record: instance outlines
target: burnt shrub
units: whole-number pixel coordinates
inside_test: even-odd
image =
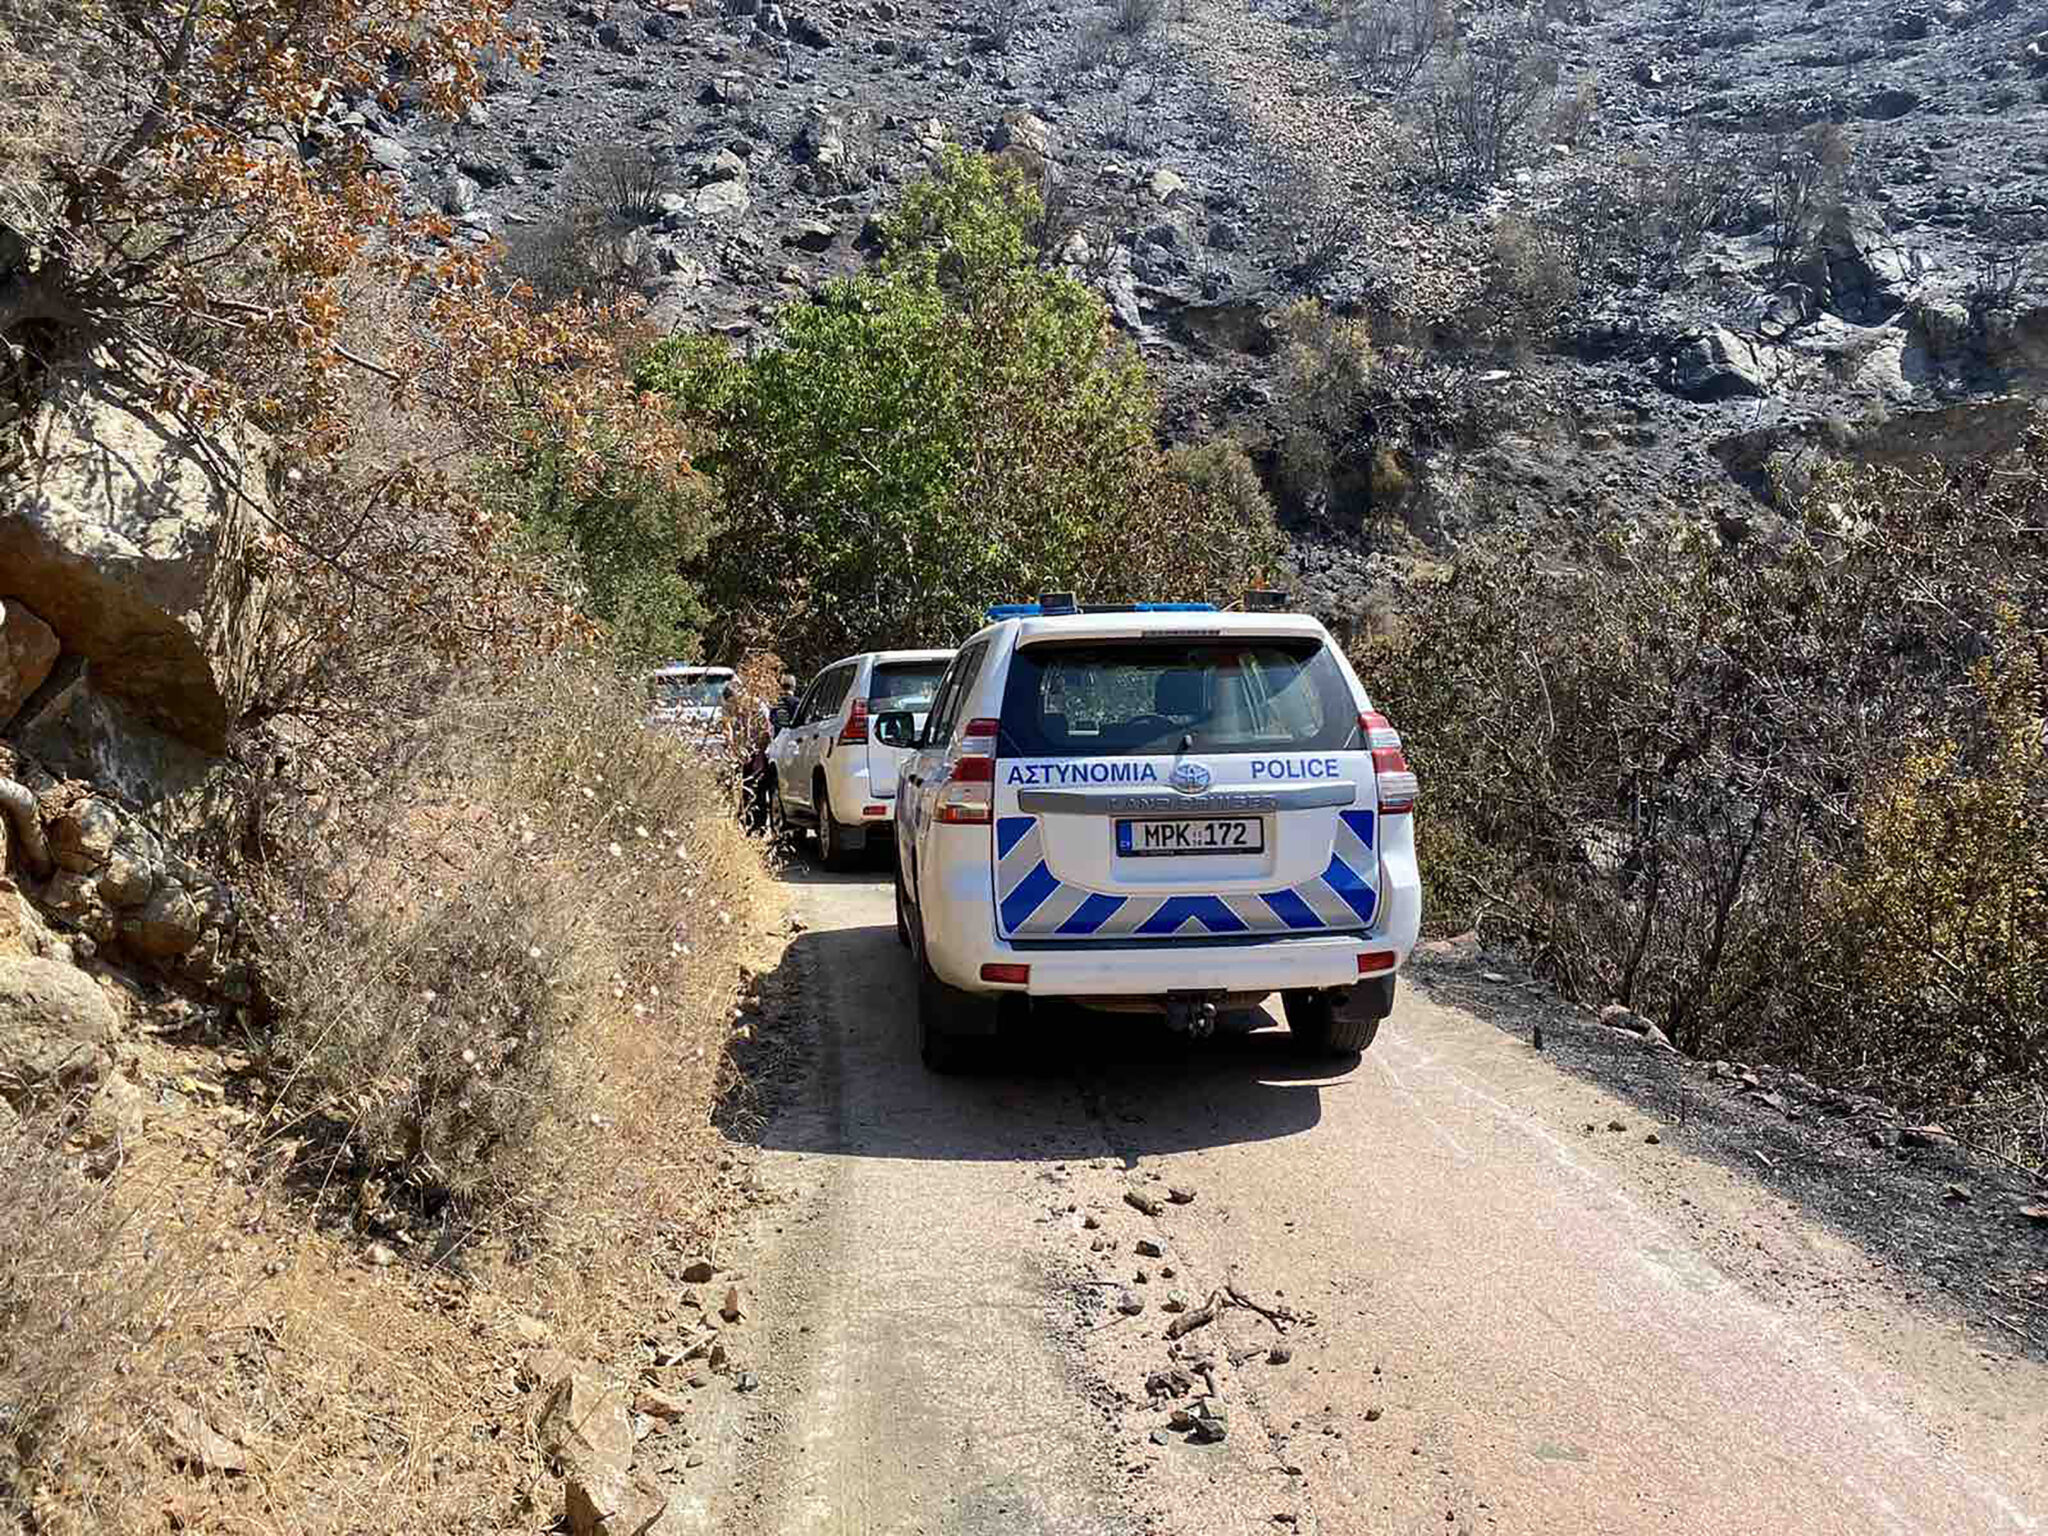
[[[1781,545],[1723,545],[1701,532],[1609,541],[1597,569],[1566,569],[1536,545],[1496,544],[1470,551],[1388,632],[1362,649],[1359,666],[1408,738],[1427,797],[1417,823],[1433,924],[1508,937],[1571,996],[1645,1010],[1688,1052],[1783,1060],[1956,1118],[1993,1104],[2026,1104],[2048,1062],[2048,771],[2041,748],[2048,621],[2048,435],[2036,435],[2016,464],[1824,474],[1802,519]],[[2020,1155],[2047,1157],[2038,1116],[1988,1129]]]

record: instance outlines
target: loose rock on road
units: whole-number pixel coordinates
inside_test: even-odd
[[[728,1461],[677,1506],[711,1529],[765,1533],[1512,1532],[2024,1532],[2048,1529],[2048,1370],[1991,1348],[1952,1319],[1902,1303],[1894,1276],[1739,1174],[1687,1154],[1680,1135],[1410,984],[1371,1052],[1350,1068],[1304,1059],[1278,1026],[1191,1046],[1123,1019],[1076,1014],[1051,1020],[976,1077],[933,1078],[915,1057],[913,971],[895,936],[887,875],[840,880],[798,872],[802,932],[770,984],[796,1075],[770,1112],[754,1176],[771,1197],[721,1260],[744,1277],[754,1392],[720,1399]]]

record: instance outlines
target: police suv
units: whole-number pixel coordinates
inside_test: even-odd
[[[1164,1016],[1171,1027],[1199,1036],[1213,1029],[1219,1013],[1252,1008],[1278,990],[1290,1030],[1313,1050],[1353,1054],[1369,1046],[1393,1003],[1395,974],[1418,936],[1421,902],[1411,816],[1418,788],[1400,743],[1319,621],[1279,610],[1280,594],[1251,593],[1242,612],[1184,603],[1080,608],[1064,593],[989,610],[990,623],[962,645],[940,682],[895,803],[897,931],[919,964],[918,1030],[922,1057],[936,1071],[958,1065],[965,1042],[1045,997]]]

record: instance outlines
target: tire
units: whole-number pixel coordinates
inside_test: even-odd
[[[800,833],[790,820],[780,792],[779,781],[771,776],[765,788],[765,814],[770,845],[780,851],[787,853],[795,849]]]
[[[1315,1054],[1356,1056],[1370,1047],[1376,1038],[1382,1018],[1373,1016],[1338,1017],[1334,997],[1330,991],[1291,991],[1283,994],[1283,1008],[1289,1031],[1302,1046]],[[1395,978],[1384,978],[1384,1007],[1391,1009]],[[1378,986],[1376,982],[1365,982],[1362,987]]]
[[[828,870],[843,872],[853,869],[858,862],[858,854],[846,848],[844,828],[833,815],[827,787],[820,778],[815,797],[817,832],[821,861]]]
[[[905,915],[906,936],[918,968],[918,990],[916,1006],[917,1042],[921,1061],[927,1070],[938,1075],[953,1075],[966,1069],[973,1061],[973,1041],[946,1028],[948,1021],[964,1006],[971,1007],[974,1000],[945,984],[931,968],[924,944],[921,913],[911,906]]]

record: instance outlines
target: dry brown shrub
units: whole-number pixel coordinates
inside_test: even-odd
[[[752,927],[761,871],[756,849],[731,825],[710,764],[642,723],[634,682],[576,662],[547,662],[482,690],[460,689],[406,739],[379,785],[309,836],[271,879],[265,965],[278,1015],[273,1046],[281,1100],[299,1119],[302,1166],[325,1189],[348,1188],[359,1216],[403,1245],[442,1259],[513,1242],[526,1257],[559,1251],[599,1204],[629,1209],[643,1197],[678,1216],[671,1188],[692,1181],[643,1178],[649,1147],[688,1148],[688,1127],[707,1126],[731,1011],[734,938]]]
[[[1468,542],[1450,578],[1419,589],[1400,629],[1359,650],[1360,669],[1407,738],[1430,808],[1417,822],[1431,923],[1503,935],[1574,998],[1644,1010],[1688,1053],[1780,1062],[1886,1096],[1914,1113],[1968,1124],[2010,1157],[2048,1163],[2041,1085],[2048,1062],[2048,927],[2040,894],[2048,884],[2048,757],[2042,746],[2048,674],[2048,433],[2006,461],[1826,475],[1805,515],[1778,544],[1724,543],[1687,528],[1666,539],[1604,542],[1601,571],[1559,569],[1554,552],[1529,542]]]

